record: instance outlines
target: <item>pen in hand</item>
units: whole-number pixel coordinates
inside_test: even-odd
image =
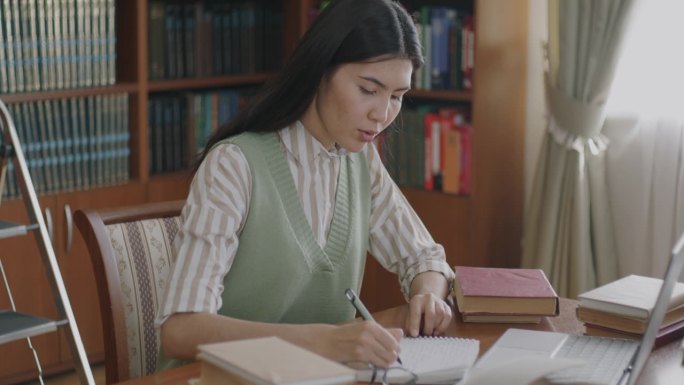
[[[375,321],[368,310],[357,295],[350,287],[345,290],[345,294],[347,298],[351,303],[364,320],[376,322]],[[400,365],[404,365],[401,360],[400,357],[397,357],[397,361]]]

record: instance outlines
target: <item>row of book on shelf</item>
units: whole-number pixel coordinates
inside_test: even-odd
[[[204,148],[210,136],[220,127],[232,120],[253,92],[252,88],[198,92],[190,92],[178,94],[153,94],[148,101],[149,168],[150,174],[166,173],[181,170],[193,166],[197,156]]]
[[[129,178],[130,139],[127,94],[112,94],[82,97],[15,103],[8,104],[8,108],[13,119],[36,193],[50,193],[83,189],[125,183]],[[20,195],[12,161],[8,162],[3,194],[4,198],[14,198]]]
[[[115,66],[116,54],[116,30],[115,26],[116,14],[115,0],[0,0],[0,92],[25,92],[93,86],[113,85],[116,80]]]
[[[471,183],[471,147],[472,127],[468,121],[468,115],[465,109],[454,107],[438,107],[426,105],[415,108],[404,108],[393,129],[389,129],[379,136],[376,143],[384,163],[389,173],[398,185],[456,194],[469,194]]]
[[[212,76],[226,74],[263,72],[279,68],[281,61],[281,40],[283,25],[282,2],[261,0],[223,1],[201,1],[189,2],[181,1],[151,0],[149,4],[149,45],[149,77],[154,80],[190,77]]]
[[[425,63],[415,74],[413,88],[424,90],[469,90],[473,88],[475,31],[473,17],[471,11],[447,6],[422,5],[417,8],[408,8],[417,24],[424,55]],[[309,10],[308,20],[310,25],[321,12],[320,6]],[[322,4],[329,3],[324,0]]]
[[[426,5],[413,12],[414,18],[418,23],[421,42],[424,49],[425,65],[415,73],[414,88],[428,90],[469,90],[473,88],[475,30],[472,15],[468,12],[444,6],[430,6]]]
[[[466,195],[470,192],[471,127],[467,122],[464,110],[455,108],[436,108],[432,106],[422,106],[415,110],[405,109],[398,121],[396,130],[391,129],[377,138],[375,143],[390,174],[399,185]],[[153,94],[148,103],[149,166],[150,174],[168,173],[192,167],[197,156],[204,148],[210,136],[220,127],[231,121],[256,89],[251,87],[200,92],[170,93]]]

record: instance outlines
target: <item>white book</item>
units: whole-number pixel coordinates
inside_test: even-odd
[[[320,385],[351,384],[355,382],[355,370],[286,341],[276,337],[258,338],[202,345],[198,347],[199,353],[197,357],[202,363],[200,382],[203,385],[215,385],[229,383],[246,383],[258,385]]]
[[[618,314],[624,316],[644,319],[648,318],[654,307],[656,299],[662,284],[662,279],[634,275],[630,275],[578,295],[580,307]],[[684,305],[684,283],[676,283],[668,310]]]

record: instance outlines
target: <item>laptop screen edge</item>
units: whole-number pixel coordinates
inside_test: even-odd
[[[668,308],[671,296],[678,278],[684,267],[684,234],[682,234],[673,248],[672,253],[658,297],[649,318],[642,342],[638,348],[631,366],[631,371],[627,385],[633,385],[636,381],[648,358],[654,345],[656,337]]]

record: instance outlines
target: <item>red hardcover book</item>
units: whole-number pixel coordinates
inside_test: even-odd
[[[471,143],[472,127],[467,121],[463,120],[457,127],[460,135],[459,136],[461,141],[460,146],[461,150],[460,155],[460,166],[459,175],[460,179],[459,184],[459,194],[470,194],[471,190],[471,161],[472,147]]]
[[[558,296],[541,269],[496,268],[456,266],[455,271],[456,277],[454,281],[454,295],[460,312],[467,314],[483,313],[488,314],[506,314],[555,316],[559,314]]]
[[[462,168],[461,162],[462,158],[461,137],[461,132],[458,128],[458,123],[464,119],[464,112],[455,108],[443,108],[438,111],[441,117],[442,155],[442,173],[443,177],[442,192],[458,194],[461,190],[460,185],[461,177],[460,173]]]
[[[424,122],[425,128],[424,132],[425,146],[425,179],[424,188],[427,190],[435,190],[435,184],[434,177],[439,171],[439,164],[435,165],[435,158],[439,156],[439,152],[436,147],[439,145],[439,139],[435,140],[440,131],[440,118],[438,114],[434,113],[426,113]]]

